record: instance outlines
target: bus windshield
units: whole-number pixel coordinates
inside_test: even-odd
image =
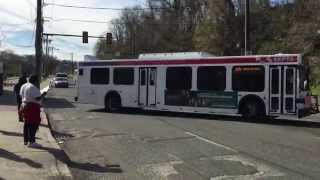
[[[310,90],[309,89],[308,75],[308,71],[305,66],[300,66],[299,71],[300,77],[300,81],[299,88],[304,91]]]

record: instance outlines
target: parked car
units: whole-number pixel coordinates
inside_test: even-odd
[[[68,78],[62,77],[55,77],[53,81],[53,86],[56,88],[61,88],[59,87],[64,88],[68,88],[69,86]]]
[[[55,77],[60,78],[68,78],[68,75],[65,73],[56,73]]]

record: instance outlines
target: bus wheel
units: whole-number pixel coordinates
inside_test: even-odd
[[[113,112],[117,111],[121,109],[121,100],[119,96],[117,95],[118,96],[114,95],[111,95],[107,97],[106,100],[105,104],[105,108],[107,112]]]
[[[258,103],[251,101],[249,101],[244,104],[243,105],[241,109],[241,113],[243,117],[247,120],[251,120],[260,116],[261,112],[264,111],[260,107]]]

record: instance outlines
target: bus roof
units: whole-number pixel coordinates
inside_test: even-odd
[[[172,59],[189,59],[200,58],[209,57],[213,57],[215,56],[211,54],[206,52],[180,52],[176,53],[156,53],[140,54],[138,59],[145,60],[154,60],[165,59],[163,60]]]
[[[89,61],[83,62],[79,62],[79,66],[146,66],[151,65],[149,66],[162,65],[183,65],[218,64],[222,65],[225,64],[287,64],[294,65],[301,64],[301,54],[277,54],[275,55],[261,55],[239,56],[219,56],[221,57],[215,56],[208,57],[188,58],[180,58],[182,57],[174,58],[154,58],[148,59],[146,55],[141,59],[127,59],[107,60]]]

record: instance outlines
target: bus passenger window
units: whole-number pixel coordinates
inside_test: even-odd
[[[239,91],[256,92],[260,92],[264,91],[265,87],[265,70],[263,66],[235,66],[234,68],[233,66],[232,77],[232,89],[235,91]]]
[[[91,75],[90,80],[91,84],[109,84],[109,69],[107,68],[92,68],[91,71]]]
[[[141,79],[140,82],[141,80],[140,84],[143,86],[146,85],[146,70],[144,69],[142,70],[141,71]]]
[[[169,90],[190,90],[192,86],[192,68],[190,67],[169,67],[167,68],[166,77],[166,88]]]
[[[207,90],[224,91],[226,87],[226,68],[222,66],[218,66],[216,67],[200,67],[198,68],[197,77],[197,86],[198,90]]]
[[[119,85],[133,85],[134,83],[134,69],[132,68],[115,68],[114,71],[114,79],[113,77],[114,84]]]
[[[155,85],[155,80],[156,76],[155,78],[156,73],[154,68],[153,70],[150,71],[150,85],[153,86]]]

